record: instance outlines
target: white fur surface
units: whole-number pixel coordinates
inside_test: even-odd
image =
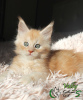
[[[15,74],[11,75],[13,74],[8,75],[6,79],[2,82],[0,82],[0,100],[83,100],[83,74],[81,77],[79,73],[78,73],[71,77],[70,78],[64,77],[65,76],[58,73],[60,72],[55,73],[55,74],[50,77],[52,78],[47,77],[46,81],[42,82],[41,83],[41,79],[37,84],[32,83],[26,84],[28,85],[21,84],[17,81],[19,80],[21,76],[19,76]],[[77,52],[83,52],[83,32],[77,34],[75,35],[67,37],[69,38],[64,38],[58,41],[52,45],[52,49],[57,49],[55,50],[62,49],[73,49]],[[61,97],[57,98],[54,99],[49,96],[49,91],[55,87],[55,86],[60,88],[60,91],[63,91],[64,89],[63,83],[67,83],[71,84],[73,82],[77,82],[78,86],[77,85],[77,90],[81,90],[82,92],[79,97],[74,97],[78,94],[74,94],[76,93],[70,95],[70,96],[65,98],[61,95],[59,96]],[[0,73],[4,72],[7,68],[10,65],[0,65]]]
[[[68,38],[65,38],[61,39],[57,42],[52,44],[52,48],[53,50],[56,49],[56,50],[61,49],[66,49],[70,50],[73,49],[77,52],[83,51],[83,32],[81,32],[72,36],[68,36]]]

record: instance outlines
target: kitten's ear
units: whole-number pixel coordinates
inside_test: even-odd
[[[29,30],[29,29],[22,18],[19,16],[18,19],[19,19],[18,28],[18,34],[28,32]]]
[[[50,39],[52,34],[53,29],[54,21],[52,22],[39,33],[42,34],[46,39]]]

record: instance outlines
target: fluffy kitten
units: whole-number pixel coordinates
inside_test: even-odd
[[[22,18],[19,17],[18,32],[15,42],[16,47],[15,50],[16,55],[13,59],[12,64],[10,66],[9,70],[21,75],[22,75],[22,79],[19,81],[24,82],[28,82],[26,83],[33,81],[38,81],[41,77],[41,79],[45,80],[49,73],[50,73],[49,68],[54,74],[54,70],[56,72],[60,70],[62,71],[59,73],[70,75],[75,74],[77,72],[83,73],[83,53],[75,53],[71,50],[58,50],[52,51],[51,48],[50,43],[51,45],[51,37],[53,29],[53,22],[51,23],[46,27],[42,30],[29,29],[25,23]]]
[[[49,67],[48,67],[45,59],[46,59],[50,50],[50,45],[51,41],[50,39],[52,32],[53,23],[51,23],[44,29],[40,31],[41,30],[30,29],[28,28],[22,18],[19,17],[18,32],[15,42],[16,47],[15,50],[16,55],[13,59],[12,64],[10,66],[9,70],[13,71],[15,73],[22,75],[22,80],[20,81],[25,82],[36,81],[40,79],[45,80],[49,73]]]

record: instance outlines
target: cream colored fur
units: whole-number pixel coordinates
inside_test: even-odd
[[[46,64],[45,61],[46,56],[47,58],[48,53],[50,50],[50,42],[51,42],[50,40],[52,32],[53,24],[54,23],[50,23],[47,27],[40,31],[41,30],[30,29],[28,28],[22,18],[19,18],[18,31],[18,32],[15,42],[16,47],[15,49],[15,53],[17,54],[13,59],[12,64],[10,66],[9,70],[20,75],[22,75],[22,79],[20,81],[24,83],[27,83],[33,81],[35,82],[39,80],[40,79],[45,80],[46,78],[49,74],[49,69]],[[29,44],[29,46],[24,46],[24,42],[28,42]],[[35,48],[36,43],[37,44],[40,44],[40,48]],[[35,51],[30,54],[28,51],[28,50],[33,51]]]

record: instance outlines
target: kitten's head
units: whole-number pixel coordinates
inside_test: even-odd
[[[16,54],[23,55],[21,56],[26,56],[30,58],[45,58],[50,50],[51,36],[53,28],[53,22],[51,23],[46,27],[42,30],[30,29],[28,27],[25,23],[21,17],[19,17],[18,32],[15,42],[16,48],[15,50]]]

